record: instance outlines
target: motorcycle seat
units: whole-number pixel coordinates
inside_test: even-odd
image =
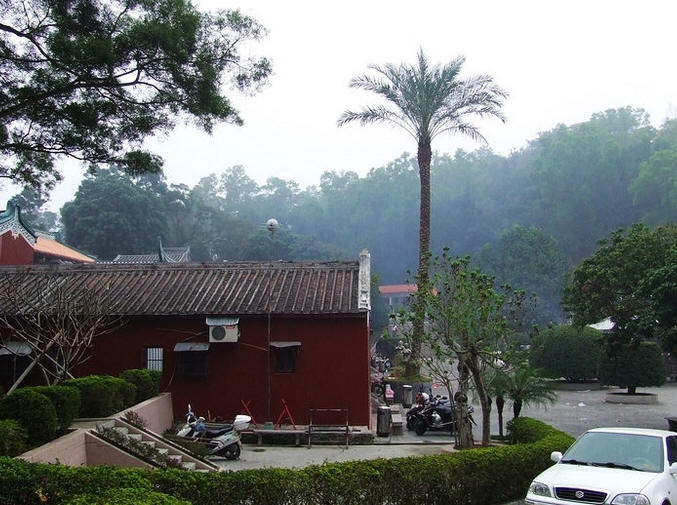
[[[233,426],[227,426],[227,427],[217,430],[206,431],[206,438],[215,438],[230,432],[234,430]]]

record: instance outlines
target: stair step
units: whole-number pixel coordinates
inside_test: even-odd
[[[116,426],[113,429],[119,433],[126,435],[130,432],[128,430],[126,427]]]
[[[196,466],[197,465],[193,462],[182,462],[180,466],[184,469],[189,470],[195,470]]]
[[[158,453],[167,455],[166,454],[170,451],[167,448],[157,448]]]
[[[146,440],[141,441],[146,445],[151,448],[155,448],[156,445],[156,441]]]
[[[198,469],[194,470],[197,472],[204,473],[209,473],[209,470],[205,469],[200,468],[202,469]]]
[[[127,436],[128,438],[140,441],[142,440],[142,435],[140,434],[127,434]]]
[[[180,462],[182,461],[182,456],[180,455],[171,454],[173,455],[169,455],[168,458],[175,461]]]

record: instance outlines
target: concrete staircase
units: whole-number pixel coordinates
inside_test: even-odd
[[[179,445],[171,441],[166,439],[155,433],[145,429],[140,428],[129,423],[122,419],[113,419],[101,424],[104,426],[111,428],[121,435],[129,439],[138,441],[148,447],[156,449],[158,453],[165,455],[170,459],[178,463],[179,467],[189,471],[208,472],[219,471],[219,467],[209,462],[196,458]],[[129,454],[138,457],[133,450],[122,447],[117,447]],[[97,436],[101,436],[95,429],[90,432]]]

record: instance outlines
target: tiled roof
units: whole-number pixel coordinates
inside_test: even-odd
[[[417,284],[399,284],[397,285],[385,285],[379,286],[379,292],[382,294],[404,294],[413,293],[417,292]]]
[[[38,234],[35,246],[33,246],[36,253],[51,257],[55,257],[63,260],[90,263],[94,262],[94,259],[78,251],[56,241],[41,234]]]
[[[189,246],[181,247],[164,247],[160,246],[159,252],[146,254],[119,254],[110,262],[114,263],[137,264],[142,264],[163,262],[172,263],[188,263],[192,260]]]
[[[142,265],[97,264],[39,265],[0,268],[0,291],[17,290],[17,283],[23,284],[21,291],[43,296],[50,291],[45,284],[64,283],[75,298],[87,288],[98,293],[107,312],[117,315],[238,315],[267,313],[269,300],[271,312],[277,314],[354,314],[365,312],[364,303],[360,301],[359,262],[332,262],[322,263],[300,262],[243,262],[216,264],[169,264],[161,263]]]

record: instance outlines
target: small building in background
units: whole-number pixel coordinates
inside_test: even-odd
[[[417,284],[397,284],[395,285],[383,285],[379,286],[379,292],[383,298],[388,309],[389,313],[393,313],[402,308],[408,308],[411,303],[412,295],[417,292]]]
[[[161,263],[191,263],[192,261],[190,246],[176,247],[164,247],[160,239],[157,253],[131,254],[119,254],[109,263],[124,264],[138,264]]]
[[[66,263],[94,263],[96,259],[73,248],[59,242],[52,235],[34,230],[22,219],[20,207],[8,202],[6,210],[0,213],[0,266]]]

